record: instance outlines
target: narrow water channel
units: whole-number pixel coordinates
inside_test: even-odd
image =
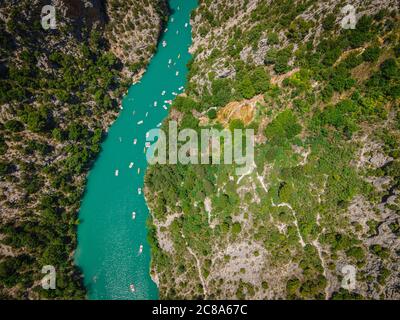
[[[188,71],[186,65],[190,58],[188,49],[191,44],[190,14],[197,5],[197,0],[169,0],[172,12],[165,31],[161,37],[157,52],[151,61],[146,72],[139,83],[132,85],[122,103],[123,109],[110,129],[107,137],[102,146],[102,151],[89,174],[85,193],[79,214],[80,224],[78,228],[78,247],[76,251],[76,263],[83,270],[85,284],[90,299],[158,299],[158,289],[150,276],[150,249],[146,239],[147,234],[146,223],[149,211],[144,198],[144,177],[147,166],[146,157],[144,151],[147,132],[160,124],[168,114],[169,105],[166,101],[175,99],[175,95],[183,92]]]

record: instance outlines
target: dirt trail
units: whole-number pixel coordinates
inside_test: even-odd
[[[201,265],[199,260],[196,255],[191,248],[187,245],[187,248],[190,254],[195,258],[198,270],[199,277],[202,284],[204,296],[205,296],[205,299],[207,299],[207,289],[206,282],[202,274],[201,269]]]
[[[290,209],[292,213],[294,219],[294,223],[296,227],[299,238],[299,242],[303,248],[304,248],[306,244],[305,243],[300,232],[299,226],[298,225],[297,214],[290,204],[284,202],[279,204],[275,204],[272,198],[271,200],[273,208],[274,207],[286,207]]]

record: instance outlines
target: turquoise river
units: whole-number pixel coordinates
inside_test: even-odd
[[[147,132],[160,124],[167,115],[170,104],[164,101],[173,100],[175,95],[183,92],[188,71],[186,66],[191,57],[188,51],[192,41],[191,35],[190,14],[197,5],[197,0],[169,0],[171,14],[167,25],[160,39],[158,49],[140,82],[131,86],[122,103],[123,108],[117,119],[110,128],[107,137],[103,143],[101,152],[89,174],[86,188],[79,214],[80,224],[78,228],[78,246],[75,256],[76,263],[83,271],[85,284],[90,299],[158,299],[158,289],[150,276],[150,249],[146,239],[147,235],[146,222],[149,212],[144,196],[144,177],[147,166],[146,156],[144,152]]]

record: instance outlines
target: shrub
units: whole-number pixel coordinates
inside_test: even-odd
[[[363,52],[362,56],[363,60],[369,62],[375,62],[379,57],[380,53],[380,49],[377,47],[369,47]]]
[[[331,13],[332,14],[328,14],[324,20],[323,19],[322,25],[325,30],[330,31],[334,29],[335,25],[336,19],[335,15]]]
[[[4,124],[4,127],[8,130],[12,131],[13,132],[19,132],[23,130],[24,128],[24,126],[20,121],[13,119],[8,121]]]
[[[380,69],[381,72],[383,77],[387,79],[390,79],[395,77],[399,75],[399,72],[395,59],[391,58],[386,60],[381,64]]]
[[[207,114],[210,119],[216,119],[217,117],[217,113],[215,109],[210,109]]]
[[[287,139],[291,139],[300,133],[302,128],[297,122],[296,117],[291,110],[286,110],[279,114],[267,127],[265,133],[267,138],[271,140],[274,143],[280,143]]]

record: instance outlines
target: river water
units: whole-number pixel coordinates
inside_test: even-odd
[[[158,49],[140,83],[131,86],[122,103],[123,108],[114,124],[110,128],[107,138],[102,145],[102,151],[89,174],[86,188],[79,214],[80,224],[78,228],[78,246],[75,256],[76,263],[83,271],[85,284],[90,299],[158,299],[158,289],[150,276],[150,249],[146,239],[147,234],[146,223],[149,211],[144,198],[144,177],[147,165],[144,149],[146,140],[146,133],[164,120],[168,113],[164,105],[169,109],[169,104],[164,101],[175,99],[175,94],[182,93],[186,82],[187,69],[186,65],[190,59],[188,49],[191,44],[191,27],[189,22],[191,12],[197,5],[197,0],[170,0],[171,14],[166,29],[161,38]],[[139,194],[139,187],[143,191]],[[132,283],[135,290],[131,290]]]

